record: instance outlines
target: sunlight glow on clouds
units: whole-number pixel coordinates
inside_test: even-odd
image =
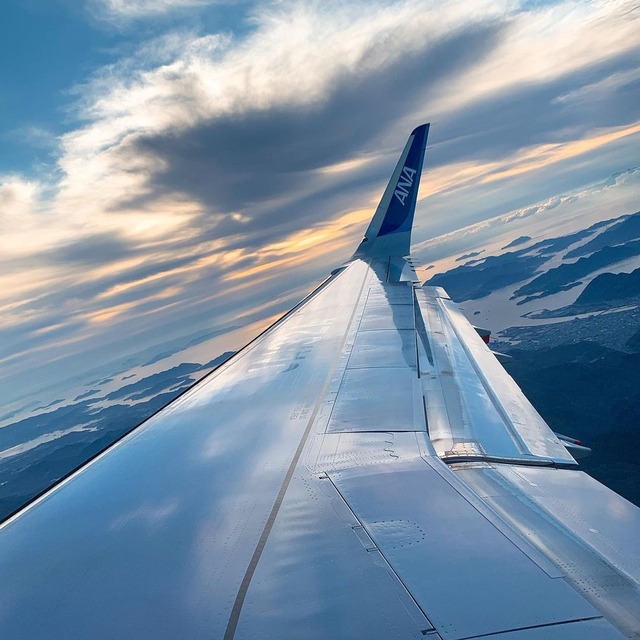
[[[241,30],[218,32],[179,22],[187,11],[215,3],[198,0],[93,0],[91,8],[106,20],[141,23],[163,14],[176,15],[165,32],[152,31],[108,65],[96,69],[75,90],[72,111],[79,122],[57,139],[57,161],[45,178],[14,174],[0,177],[0,361],[13,363],[5,369],[8,390],[25,385],[34,362],[64,362],[69,374],[81,371],[90,361],[150,344],[242,318],[251,323],[282,310],[349,255],[362,235],[408,132],[425,119],[433,122],[420,205],[425,213],[415,234],[418,241],[542,201],[627,168],[638,144],[638,10],[627,0],[530,4],[492,0],[440,4],[432,0],[390,2],[254,2]],[[576,162],[584,167],[582,177],[570,173]]]
[[[507,178],[525,173],[582,155],[593,150],[625,137],[640,133],[640,123],[627,127],[619,128],[585,139],[570,141],[562,143],[542,145],[536,148],[531,149],[522,154],[517,158],[512,167],[495,172],[483,178],[484,183]]]
[[[503,180],[524,174],[531,174],[540,169],[550,167],[557,163],[580,156],[628,136],[640,137],[640,122],[627,127],[616,127],[604,132],[595,132],[592,136],[574,140],[568,140],[561,143],[537,145],[519,151],[498,161],[486,162],[463,162],[444,165],[433,170],[429,174],[421,191],[419,201],[428,200],[433,195],[445,193],[451,194],[458,190],[479,184],[484,184]]]

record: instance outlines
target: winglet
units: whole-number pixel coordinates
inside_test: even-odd
[[[426,123],[416,128],[411,133],[376,211],[362,241],[354,255],[357,257],[405,256],[410,252],[411,233],[426,144],[430,125]]]

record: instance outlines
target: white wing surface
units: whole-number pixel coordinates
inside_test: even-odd
[[[522,640],[640,638],[640,510],[579,470],[576,463],[442,289],[421,287],[407,256],[428,125],[413,131],[371,224],[353,259],[282,319],[184,395],[3,524],[0,529],[0,637],[25,639],[120,638],[414,638]]]

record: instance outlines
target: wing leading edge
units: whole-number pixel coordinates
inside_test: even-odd
[[[639,510],[579,470],[573,459],[442,289],[422,288],[407,256],[428,129],[427,124],[413,130],[365,236],[349,264],[242,351],[175,401],[0,527],[0,633],[7,638],[151,637],[156,638],[417,638],[518,640],[639,637],[640,625]]]

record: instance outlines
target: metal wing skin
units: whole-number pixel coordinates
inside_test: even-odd
[[[412,132],[366,235],[352,259],[276,324],[170,405],[0,526],[0,636],[4,639],[146,638],[241,639],[413,638],[523,640],[640,638],[640,510],[584,473],[442,289],[421,287],[407,253],[428,131],[425,124]]]

